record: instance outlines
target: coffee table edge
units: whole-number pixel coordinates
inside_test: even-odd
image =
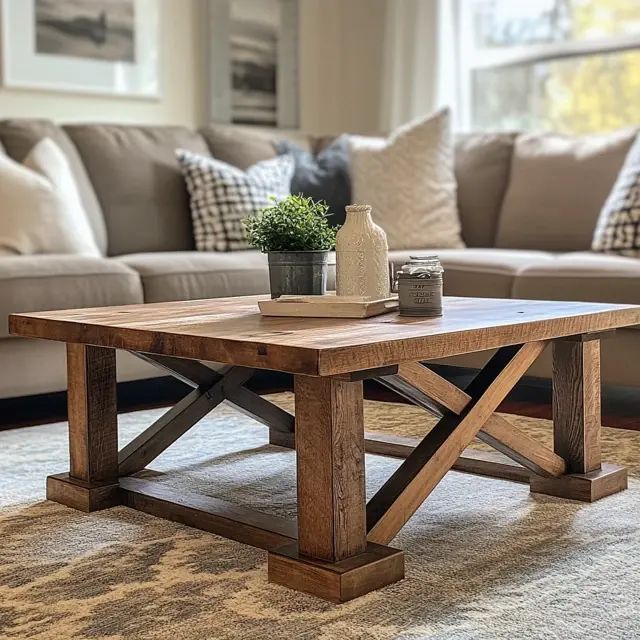
[[[503,338],[498,330],[502,327],[494,327],[495,331],[487,329],[465,329],[454,332],[426,337],[398,338],[370,344],[320,348],[318,372],[320,376],[337,375],[354,371],[410,362],[425,361],[488,350],[535,341],[546,341],[578,335],[621,329],[640,324],[640,305],[616,305],[616,307],[563,318],[570,324],[571,320],[578,321],[584,318],[591,318],[591,322],[577,330],[569,328],[562,330],[557,329],[557,319],[538,320],[505,327],[513,329],[513,335],[507,339]],[[403,342],[402,355],[394,355],[387,357],[385,351],[390,354],[401,349],[394,349],[394,343]],[[624,312],[633,312],[633,317],[629,320],[614,320]]]
[[[12,335],[25,338],[49,340],[67,343],[75,343],[142,353],[149,353],[202,361],[215,362],[240,366],[314,376],[319,375],[319,350],[315,348],[279,345],[223,338],[215,338],[166,332],[151,332],[142,329],[124,328],[115,328],[108,325],[91,324],[40,317],[34,314],[12,314],[9,318],[9,330]]]

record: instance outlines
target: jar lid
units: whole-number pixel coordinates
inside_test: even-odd
[[[405,276],[431,277],[433,275],[443,274],[444,270],[437,255],[432,255],[428,256],[410,256],[410,260],[401,267],[396,273],[396,277]]]

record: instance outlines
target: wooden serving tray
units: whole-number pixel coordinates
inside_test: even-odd
[[[283,296],[277,299],[269,300],[263,300],[258,302],[261,314],[265,316],[310,317],[339,318],[366,318],[398,310],[398,296],[380,299],[355,296],[338,296],[329,294],[322,296]]]

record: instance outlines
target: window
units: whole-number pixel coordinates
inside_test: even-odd
[[[548,130],[578,133],[607,130],[640,124],[640,0],[459,0],[458,11],[460,43],[461,82],[460,91],[462,126],[474,130]]]

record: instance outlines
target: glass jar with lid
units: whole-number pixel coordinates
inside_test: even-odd
[[[436,317],[442,315],[443,280],[444,270],[437,256],[410,256],[410,260],[394,273],[394,280],[399,296],[399,310],[401,316],[419,316]]]

